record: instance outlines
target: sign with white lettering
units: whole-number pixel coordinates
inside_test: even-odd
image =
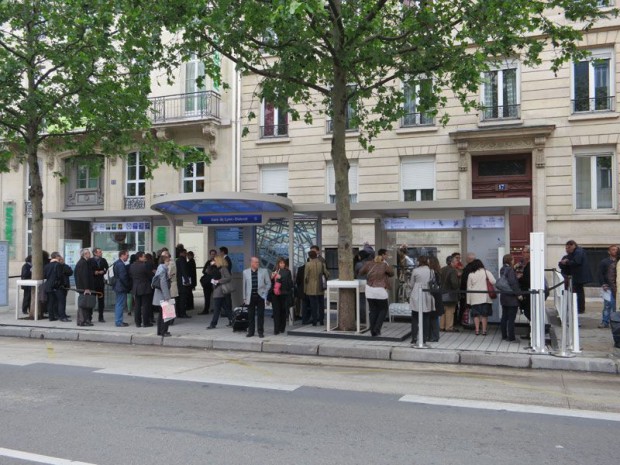
[[[197,225],[210,225],[214,226],[219,225],[238,225],[243,224],[247,225],[254,224],[262,224],[263,222],[261,214],[250,214],[246,215],[206,215],[197,217]]]

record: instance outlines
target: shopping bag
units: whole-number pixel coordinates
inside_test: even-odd
[[[173,304],[172,301],[167,301],[163,300],[159,302],[162,310],[162,318],[164,322],[167,322],[176,318],[176,314],[174,302]]]

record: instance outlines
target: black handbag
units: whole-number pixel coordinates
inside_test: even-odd
[[[96,294],[80,294],[78,297],[78,307],[87,309],[91,309],[95,307],[97,304],[97,298]]]

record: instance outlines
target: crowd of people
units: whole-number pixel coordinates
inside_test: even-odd
[[[213,314],[207,329],[216,329],[221,316],[227,317],[227,327],[234,326],[235,313],[231,302],[234,291],[232,261],[225,246],[210,250],[198,282],[195,255],[180,244],[175,247],[174,259],[166,247],[153,254],[138,252],[130,256],[128,251],[121,250],[112,265],[107,262],[100,248],[82,249],[74,271],[59,253],[44,254],[44,284],[40,299],[50,321],[71,322],[65,310],[70,277],[74,274],[76,290],[80,295],[93,295],[92,299],[78,299],[77,326],[93,326],[93,312],[97,310],[98,322],[104,323],[105,285],[109,283],[115,294],[114,325],[126,328],[125,315],[132,315],[136,327],[151,327],[157,324],[157,334],[169,336],[169,327],[175,320],[163,321],[161,307],[163,301],[174,304],[176,318],[191,318],[187,311],[194,309],[193,292],[200,282],[204,296],[204,306],[198,315]],[[519,311],[529,320],[531,316],[529,292],[530,282],[530,249],[525,245],[519,261],[511,254],[504,255],[498,277],[494,276],[473,253],[468,253],[463,264],[459,251],[449,255],[444,266],[433,255],[420,255],[415,261],[409,256],[406,244],[398,249],[396,270],[389,263],[390,257],[386,248],[375,251],[367,242],[354,259],[355,278],[366,280],[365,290],[369,316],[367,324],[372,337],[380,336],[389,308],[389,296],[394,278],[406,285],[407,296],[412,314],[412,343],[418,343],[418,313],[422,312],[423,342],[438,342],[442,332],[460,332],[457,326],[472,327],[476,335],[486,336],[488,329],[488,319],[493,313],[493,295],[488,291],[497,285],[502,311],[500,325],[503,340],[516,342],[515,321]],[[318,246],[311,246],[305,264],[298,268],[294,279],[287,259],[279,257],[273,270],[261,269],[259,257],[252,257],[247,268],[242,270],[242,301],[247,310],[247,337],[264,337],[265,302],[270,302],[273,309],[273,335],[285,333],[290,309],[297,301],[302,324],[324,325],[326,283],[330,275]],[[572,240],[566,243],[566,255],[557,263],[567,283],[577,295],[579,313],[585,312],[585,285],[593,280],[585,251]],[[618,246],[611,245],[607,256],[599,265],[599,279],[604,303],[600,328],[609,328],[611,314],[616,311],[616,294],[620,280]],[[24,289],[22,312],[32,317],[31,287]],[[30,279],[32,271],[30,255],[22,267],[21,279]]]

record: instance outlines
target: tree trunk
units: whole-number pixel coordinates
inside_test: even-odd
[[[351,211],[348,175],[350,166],[346,154],[345,138],[346,132],[347,84],[345,71],[336,65],[334,85],[332,90],[333,120],[333,129],[331,151],[331,157],[334,165],[336,204],[338,236],[338,267],[340,280],[353,280],[352,228],[351,219]],[[355,315],[356,311],[355,292],[351,289],[341,289],[339,293],[338,316],[339,325],[338,329],[345,331],[355,330],[356,324]]]
[[[42,244],[43,230],[43,193],[41,177],[38,161],[38,147],[35,138],[27,142],[27,163],[29,168],[30,178],[29,196],[31,204],[32,216],[32,253],[32,280],[43,280],[43,248]],[[35,307],[39,306],[39,317],[43,316],[41,306],[33,298],[30,311],[30,316],[34,316]],[[39,292],[43,291],[40,288]]]

